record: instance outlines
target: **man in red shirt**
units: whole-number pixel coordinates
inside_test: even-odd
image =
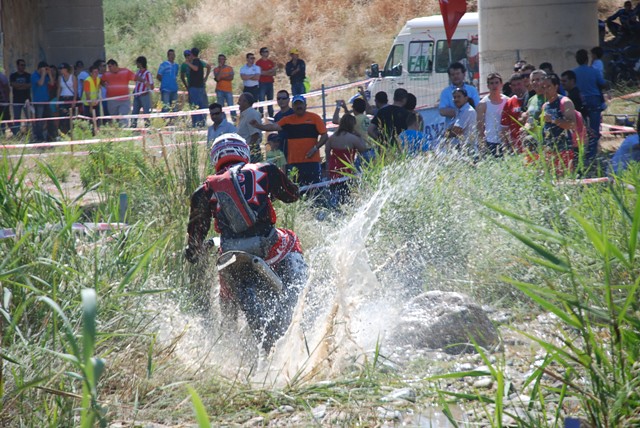
[[[114,59],[110,59],[107,63],[108,71],[104,73],[101,79],[102,83],[106,88],[106,96],[108,100],[108,110],[111,115],[129,115],[131,112],[131,104],[129,96],[129,88],[128,86],[130,81],[136,81],[136,77],[135,73],[128,69],[124,68],[119,68],[118,64]],[[119,123],[123,126],[128,126],[128,119],[119,119]]]
[[[275,63],[269,59],[269,51],[267,47],[262,47],[260,50],[260,58],[255,64],[261,68],[261,74],[259,80],[259,101],[273,100],[274,96],[274,77],[276,73]],[[274,111],[273,106],[269,105],[268,109],[269,118],[274,116]],[[259,110],[262,115],[263,109],[261,107]]]
[[[521,73],[514,73],[510,78],[510,86],[513,96],[507,100],[502,111],[501,124],[503,127],[503,136],[502,140],[505,141],[509,151],[522,154],[525,150],[522,137],[523,137],[523,121],[522,116],[525,111],[524,104],[527,97],[527,88],[525,79]]]

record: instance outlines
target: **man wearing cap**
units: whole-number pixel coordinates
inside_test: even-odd
[[[326,142],[328,138],[325,123],[319,115],[306,111],[306,99],[301,95],[295,95],[292,101],[294,114],[282,118],[276,123],[261,124],[257,121],[250,123],[255,127],[264,131],[286,131],[288,141],[287,146],[287,157],[286,173],[289,174],[295,167],[297,170],[297,182],[301,185],[316,183],[321,181],[321,161],[319,150]]]
[[[191,51],[189,50],[184,50],[183,53],[185,60],[180,66],[180,79],[184,86],[185,90],[188,90],[189,86],[190,69],[187,64],[187,61],[190,59],[191,55]]]
[[[62,133],[67,134],[70,130],[70,121],[69,116],[70,112],[76,105],[78,99],[77,90],[77,81],[76,77],[72,72],[72,67],[67,63],[61,63],[58,68],[60,72],[59,82],[56,96],[57,96],[58,100],[65,103],[59,105],[59,111],[61,118],[59,124],[59,128]]]
[[[300,95],[305,93],[304,81],[306,76],[306,65],[304,61],[299,58],[299,53],[298,49],[294,48],[290,52],[291,60],[287,62],[285,68],[286,74],[290,79],[292,91],[292,95]]]

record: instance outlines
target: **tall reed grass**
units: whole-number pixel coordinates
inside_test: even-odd
[[[121,156],[117,146],[96,147],[83,165],[87,186],[100,194],[100,204],[88,207],[66,195],[51,164],[1,159],[0,174],[9,179],[0,181],[0,226],[17,229],[16,239],[0,241],[0,282],[1,289],[0,384],[2,421],[16,426],[73,426],[117,420],[193,421],[191,409],[178,405],[188,397],[195,402],[199,424],[239,423],[258,415],[274,419],[273,410],[286,405],[304,413],[328,401],[345,413],[346,424],[376,423],[378,399],[392,388],[408,386],[406,374],[388,369],[382,351],[348,366],[340,378],[317,384],[304,382],[296,378],[283,390],[255,386],[241,369],[229,378],[214,371],[189,370],[177,346],[182,336],[160,340],[156,321],[169,306],[182,308],[179,317],[189,317],[189,304],[175,303],[183,290],[192,290],[191,273],[182,260],[189,195],[207,173],[205,150],[189,136],[181,147],[154,153],[130,146]],[[513,384],[504,369],[506,362],[482,354],[489,372],[442,375],[440,380],[464,376],[491,375],[499,386],[495,394],[453,393],[441,387],[442,402],[476,400],[496,427],[508,416],[517,419],[521,426],[551,426],[565,417],[561,403],[569,397],[582,402],[583,416],[599,427],[631,425],[637,422],[638,394],[638,235],[640,216],[637,191],[630,192],[622,185],[640,186],[640,170],[632,169],[614,185],[583,188],[562,186],[544,165],[526,167],[518,158],[472,164],[454,159],[409,158],[389,150],[367,170],[352,191],[356,202],[341,209],[347,217],[384,182],[395,187],[366,243],[371,265],[391,294],[406,283],[423,290],[435,288],[465,291],[481,301],[528,312],[551,312],[558,317],[558,336],[551,341],[526,333],[545,350],[545,362],[530,375],[519,393],[529,394],[528,415],[516,414],[506,403]],[[308,252],[316,251],[331,228],[341,222],[339,214],[317,223],[310,201],[284,207],[277,205],[281,223],[295,228]],[[76,221],[118,221],[117,196],[124,191],[130,196],[129,228],[106,234],[77,235],[70,227]],[[409,384],[420,391],[417,406],[439,399],[431,377]],[[151,304],[158,293],[167,297],[158,307]],[[188,383],[199,392],[191,394],[184,388]],[[558,404],[545,415],[549,402]],[[316,423],[312,416],[302,421]]]

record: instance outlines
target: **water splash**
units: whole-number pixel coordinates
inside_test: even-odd
[[[188,349],[185,359],[205,361],[225,374],[236,377],[240,372],[257,385],[274,387],[330,378],[358,359],[371,354],[378,344],[386,344],[407,300],[426,287],[449,290],[459,285],[474,290],[478,272],[489,271],[492,266],[505,264],[509,257],[510,241],[489,231],[490,223],[478,213],[482,206],[477,200],[490,199],[515,200],[526,207],[536,203],[535,193],[529,188],[531,181],[523,177],[516,162],[505,162],[476,167],[455,160],[418,157],[386,167],[372,192],[364,184],[357,205],[345,209],[344,216],[333,215],[323,222],[303,217],[296,229],[307,250],[305,256],[311,269],[309,279],[295,310],[291,327],[269,356],[257,356],[257,345],[245,328],[240,334],[221,334],[216,324],[205,331],[190,330],[194,346]],[[170,321],[175,332],[180,331],[179,324]],[[214,352],[205,352],[208,345],[216,348]]]
[[[278,343],[275,351],[266,365],[255,376],[275,385],[297,381],[308,381],[319,376],[326,377],[341,371],[349,356],[361,354],[368,347],[374,347],[377,333],[383,331],[385,326],[385,316],[393,316],[388,307],[381,311],[384,302],[376,302],[380,295],[381,285],[369,265],[366,241],[392,191],[387,178],[383,177],[378,188],[364,205],[337,230],[326,237],[326,246],[313,252],[310,261],[311,266],[322,258],[327,256],[328,269],[313,269],[307,287],[300,299],[289,331]],[[376,313],[384,316],[372,317]]]

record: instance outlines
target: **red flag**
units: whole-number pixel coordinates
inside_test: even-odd
[[[466,0],[439,0],[441,14],[443,18],[446,35],[449,47],[454,33],[459,21],[466,12]]]

